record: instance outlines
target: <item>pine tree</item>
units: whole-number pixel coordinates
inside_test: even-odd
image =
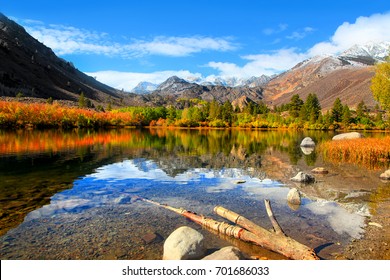
[[[348,106],[349,105],[344,105],[343,110],[342,119],[342,123],[343,121],[344,126],[348,126],[351,122],[351,112]]]
[[[340,122],[342,121],[343,109],[344,109],[342,104],[340,98],[336,98],[335,102],[334,103],[331,111],[331,115],[334,122]]]
[[[304,104],[304,101],[300,98],[298,94],[294,94],[296,95],[293,95],[290,101],[289,106],[289,112],[292,117],[296,118],[299,116],[301,109]]]

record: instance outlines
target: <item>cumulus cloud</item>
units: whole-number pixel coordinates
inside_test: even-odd
[[[336,54],[346,50],[356,44],[364,44],[370,42],[377,42],[390,41],[390,12],[383,14],[377,14],[367,17],[358,17],[354,23],[345,22],[339,26],[331,38],[327,41],[318,43],[311,48],[308,52],[310,56],[325,54]]]
[[[112,42],[107,34],[95,32],[70,26],[58,25],[46,25],[42,22],[30,20],[24,20],[23,22],[27,30],[31,35],[51,48],[59,55],[75,54],[97,54],[111,56],[120,56],[124,58],[138,57],[146,55],[158,55],[180,57],[189,55],[205,51],[229,51],[237,49],[237,45],[233,43],[231,38],[218,38],[203,36],[175,37],[160,36],[147,40],[132,39],[130,43],[124,43]]]
[[[180,70],[178,71],[160,71],[149,73],[124,72],[116,71],[106,71],[90,72],[86,74],[96,78],[99,81],[118,89],[123,89],[126,91],[131,91],[139,82],[143,81],[147,81],[155,84],[159,84],[163,82],[170,77],[177,76],[184,79],[191,80],[195,80],[203,76],[199,73],[192,73],[186,70]]]
[[[248,61],[245,65],[241,67],[233,63],[215,62],[209,62],[208,66],[218,70],[221,76],[226,77],[243,77],[258,76],[262,74],[269,75],[275,74],[290,68],[306,58],[306,54],[301,53],[297,52],[294,48],[284,49],[276,50],[272,52],[267,54],[262,54],[248,55],[241,57]]]
[[[269,75],[276,74],[289,69],[305,59],[319,55],[328,54],[335,55],[348,49],[357,44],[365,44],[371,42],[378,43],[386,41],[390,41],[390,12],[382,14],[377,14],[367,17],[358,17],[354,23],[345,22],[339,26],[329,40],[317,43],[305,52],[296,48],[290,48],[275,50],[272,52],[242,56],[243,59],[248,61],[242,67],[234,63],[224,62],[218,62],[212,61],[206,65],[219,71],[219,75],[227,77],[235,76],[242,77],[258,76],[262,74]],[[285,38],[297,40],[301,39],[315,30],[311,27],[307,27],[302,30],[294,32]],[[263,33],[270,35],[282,30],[283,28],[271,29]]]
[[[171,37],[159,36],[150,41],[141,41],[139,40],[134,43],[123,47],[131,53],[142,55],[153,55],[178,56],[186,56],[194,53],[198,53],[204,51],[227,51],[234,50],[237,48],[232,42],[225,38],[216,38],[199,36],[187,37]]]
[[[51,48],[59,55],[63,55],[75,53],[79,53],[113,55],[118,54],[118,44],[110,44],[107,40],[108,35],[104,33],[99,33],[73,27],[60,25],[53,25],[45,26],[42,22],[27,20],[24,21],[27,31],[35,38]]]

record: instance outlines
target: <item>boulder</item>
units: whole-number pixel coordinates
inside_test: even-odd
[[[245,259],[241,251],[236,247],[232,246],[228,246],[221,249],[203,258],[202,260],[241,260]]]
[[[309,137],[307,137],[303,139],[300,145],[302,147],[314,147],[316,145],[314,141]]]
[[[294,188],[293,188],[288,192],[287,199],[288,203],[292,204],[293,205],[300,205],[301,203],[301,195],[298,189]]]
[[[380,178],[384,180],[390,180],[390,169],[388,170],[387,170],[383,173],[380,175]]]
[[[200,259],[205,255],[206,251],[205,243],[203,235],[197,231],[187,226],[184,226],[177,229],[172,233],[169,236],[164,243],[163,260],[181,260]]]
[[[312,173],[317,174],[328,174],[329,172],[328,170],[322,167],[316,167],[318,168],[314,168],[312,171]]]
[[[315,177],[313,175],[304,173],[305,172],[299,172],[295,177],[291,178],[292,181],[302,183],[311,183],[315,181]]]
[[[305,147],[301,146],[300,148],[304,155],[309,155],[314,152],[314,147]]]
[[[355,132],[350,132],[348,133],[344,133],[336,135],[331,139],[334,140],[338,140],[355,139],[364,138],[364,137],[361,133]]]

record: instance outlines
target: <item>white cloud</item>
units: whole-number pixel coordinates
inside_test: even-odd
[[[241,66],[234,63],[224,62],[217,62],[213,61],[208,63],[207,66],[218,70],[220,75],[226,77],[233,77],[231,76],[241,77],[260,76],[261,74],[270,75],[278,73],[287,70],[303,60],[317,55],[330,54],[337,54],[348,49],[356,44],[364,44],[370,42],[378,42],[390,41],[390,12],[382,14],[377,14],[367,17],[358,17],[354,23],[346,22],[339,26],[329,40],[317,43],[311,48],[306,51],[301,51],[296,48],[291,48],[275,50],[270,53],[265,53],[242,56],[242,58],[250,61]],[[311,27],[306,27],[301,31],[297,31],[288,36],[289,39],[300,39],[315,30]],[[277,29],[262,30],[268,35],[283,31],[284,26]]]
[[[235,50],[237,47],[233,44],[226,38],[216,38],[199,36],[187,37],[170,37],[160,36],[155,38],[151,41],[138,41],[133,44],[127,45],[123,47],[129,51],[136,53],[140,55],[152,54],[156,55],[175,56],[186,56],[194,53],[198,53],[204,51],[226,51]]]
[[[178,71],[160,71],[149,73],[124,72],[116,71],[108,71],[90,72],[85,74],[94,77],[101,82],[111,86],[118,89],[123,89],[127,91],[131,91],[139,82],[143,81],[147,81],[155,84],[159,84],[163,82],[170,77],[175,76],[185,79],[192,79],[201,78],[201,74],[197,73],[192,73],[186,70],[182,70]]]
[[[296,40],[300,40],[304,38],[309,34],[313,32],[315,29],[310,27],[306,27],[302,30],[295,31],[290,35],[285,37],[288,39]]]
[[[390,13],[385,13],[383,14],[377,14],[367,17],[360,17],[356,19],[355,23],[344,22],[341,26],[339,26],[331,38],[327,41],[318,43],[311,48],[308,52],[310,56],[320,55],[325,53],[334,54],[344,51],[356,44],[364,44],[370,42],[377,42],[390,41]]]
[[[124,43],[112,42],[107,33],[100,33],[68,26],[60,25],[46,25],[42,22],[30,20],[24,20],[23,23],[28,31],[31,35],[51,48],[59,55],[74,54],[97,54],[111,56],[119,56],[126,58],[137,57],[147,55],[157,55],[181,57],[205,51],[229,51],[237,49],[237,45],[233,43],[231,38],[218,38],[203,36],[175,37],[158,36],[150,40],[142,40],[134,39],[129,43]]]
[[[241,67],[233,63],[213,62],[209,62],[208,66],[213,68],[219,70],[221,76],[226,77],[241,77],[260,76],[261,74],[270,75],[283,71],[292,67],[298,63],[306,58],[306,55],[298,52],[293,48],[289,49],[282,49],[274,51],[268,54],[264,54],[248,55],[241,57],[244,59],[250,61]]]

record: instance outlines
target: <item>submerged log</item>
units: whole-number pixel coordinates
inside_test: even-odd
[[[256,243],[265,248],[281,254],[291,259],[304,260],[318,260],[319,258],[314,251],[314,250],[303,244],[283,234],[279,234],[273,233],[259,226],[251,221],[240,215],[221,206],[218,206],[213,209],[215,213],[244,228],[253,233],[256,237]]]
[[[172,211],[185,217],[201,225],[218,233],[245,241],[254,243],[265,248],[281,254],[289,258],[303,260],[301,259],[315,260],[319,259],[313,250],[288,237],[281,235],[277,235],[266,230],[258,226],[252,222],[237,214],[220,206],[218,207],[221,211],[221,213],[229,213],[227,219],[234,222],[240,226],[233,225],[223,222],[219,222],[213,219],[205,217],[181,208],[177,208],[164,204],[159,203],[145,198],[138,197],[138,199]],[[246,229],[242,227],[247,227]]]

